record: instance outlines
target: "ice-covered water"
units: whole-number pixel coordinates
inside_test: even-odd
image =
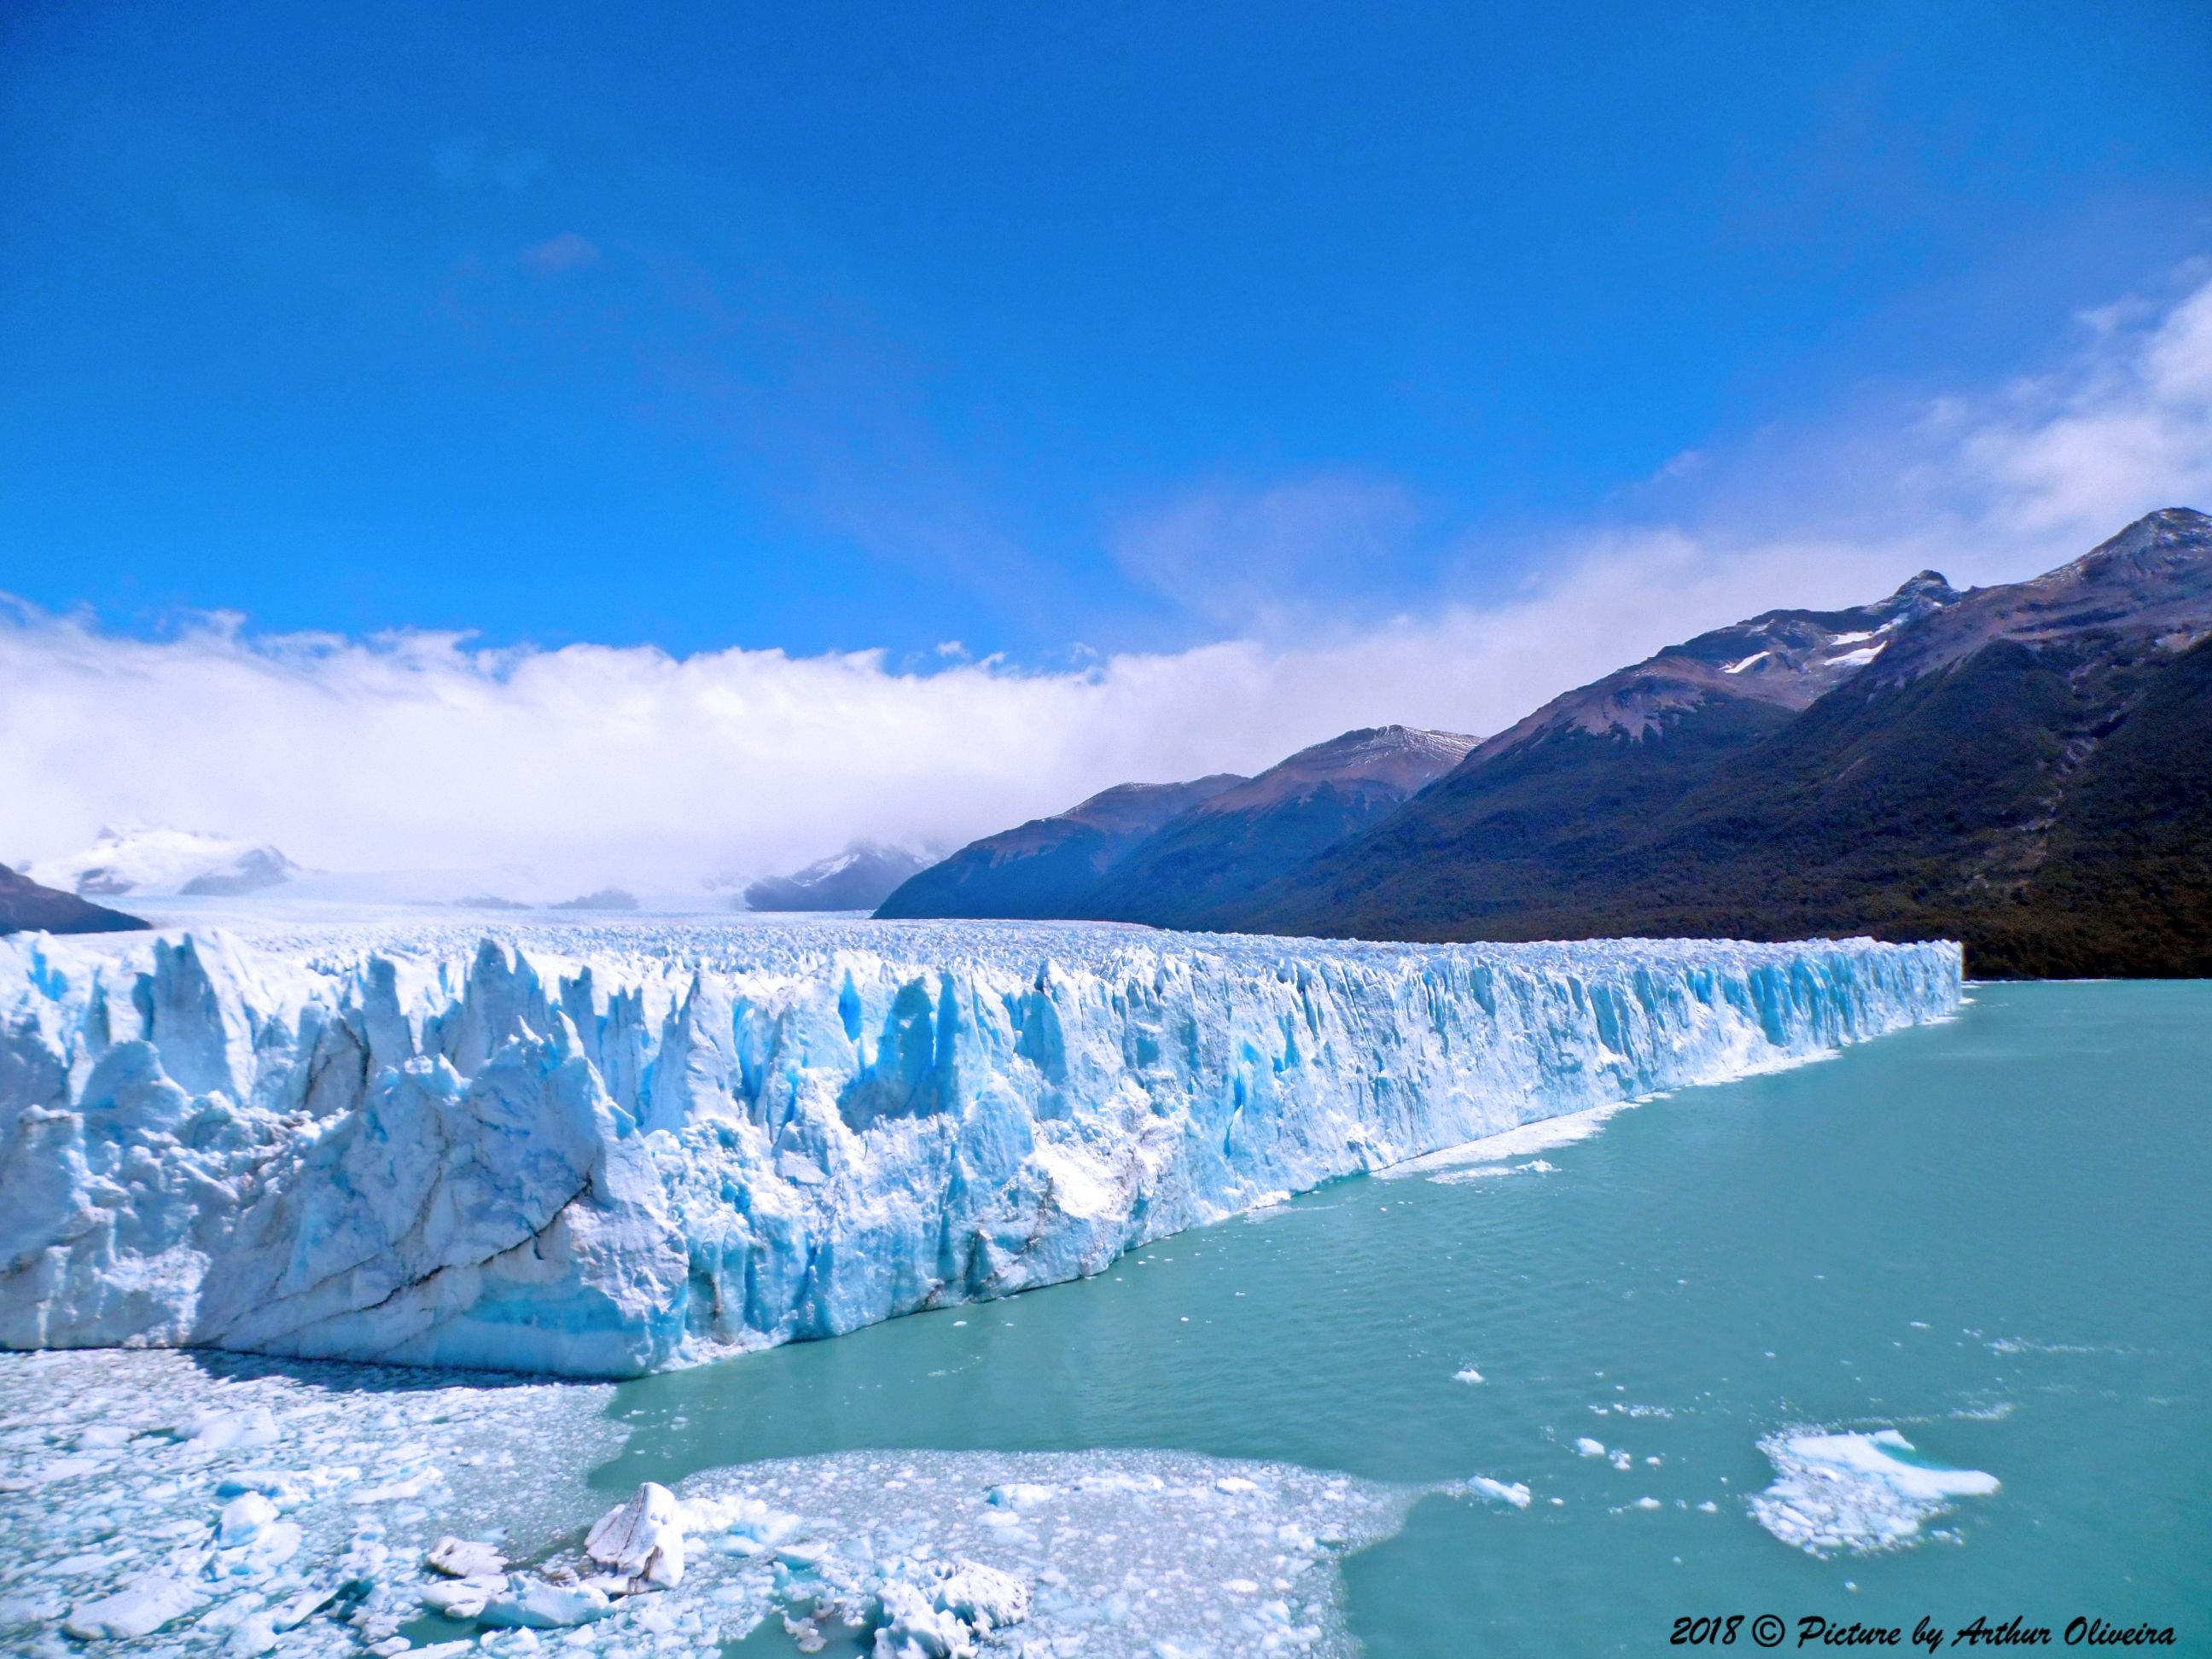
[[[605,1416],[609,1388],[222,1355],[96,1351],[0,1354],[0,1650],[64,1652],[66,1637],[160,1634],[176,1651],[258,1653],[282,1641],[286,1654],[355,1654],[420,1613],[409,1585],[441,1530],[489,1530],[518,1556],[549,1549],[595,1501],[587,1486],[591,1469],[619,1450],[623,1431]]]
[[[147,1343],[599,1376],[634,1375],[1097,1273],[1134,1245],[1473,1139],[1667,1089],[1771,1069],[1952,1011],[1960,993],[1955,946],[1619,941],[1559,945],[1419,947],[1166,934],[1108,925],[624,922],[508,925],[241,915],[235,930],[182,930],[148,939],[0,940],[0,1344],[15,1348]]]
[[[63,1654],[73,1641],[154,1638],[175,1653],[349,1655],[378,1644],[420,1651],[534,1652],[550,1639],[571,1652],[714,1651],[768,1623],[803,1640],[873,1644],[902,1595],[922,1599],[918,1629],[963,1639],[960,1588],[969,1578],[1009,1586],[1017,1612],[992,1650],[1012,1654],[1336,1653],[1346,1650],[1336,1561],[1395,1530],[1418,1491],[1286,1465],[1164,1451],[848,1453],[708,1470],[678,1483],[675,1582],[593,1595],[580,1522],[604,1510],[585,1480],[623,1440],[605,1385],[540,1384],[316,1362],[96,1351],[0,1356],[0,1649]],[[477,1547],[467,1581],[428,1565],[434,1549],[456,1537]],[[459,1592],[474,1587],[466,1617],[450,1616]]]

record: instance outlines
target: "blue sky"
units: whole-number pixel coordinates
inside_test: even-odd
[[[131,5],[20,0],[0,20],[0,862],[70,854],[119,817],[254,837],[331,872],[445,871],[405,891],[696,890],[703,876],[787,871],[860,836],[952,846],[1125,781],[1253,769],[1351,726],[1397,720],[1481,734],[1662,645],[1775,605],[1862,603],[1931,564],[1961,583],[2015,580],[2071,557],[2148,509],[2212,497],[2212,9],[2194,4],[1788,7],[1273,5]]]
[[[0,270],[0,587],[49,609],[89,604],[111,629],[160,632],[184,609],[239,611],[259,630],[472,629],[487,641],[886,650],[920,662],[942,641],[1040,665],[1097,650],[1179,649],[1312,611],[1340,619],[1513,592],[1555,555],[1562,526],[1646,523],[1678,503],[1639,484],[1680,457],[1754,454],[1765,436],[2025,373],[2065,349],[2069,318],[2153,283],[2212,242],[2212,13],[2202,5],[1455,6],[16,6],[0,59],[0,180],[9,223]]]

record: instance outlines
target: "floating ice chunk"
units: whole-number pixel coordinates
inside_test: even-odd
[[[140,1579],[119,1592],[98,1600],[79,1603],[71,1609],[63,1626],[66,1634],[82,1640],[139,1638],[151,1634],[196,1607],[203,1598],[200,1590],[189,1582],[174,1577],[162,1576]]]
[[[1640,1510],[1654,1510],[1662,1507],[1661,1501],[1655,1497],[1644,1496],[1636,1500],[1634,1507]]]
[[[216,1540],[219,1548],[234,1548],[248,1543],[266,1526],[276,1521],[279,1513],[276,1504],[258,1492],[249,1492],[228,1503],[222,1511],[217,1523]]]
[[[477,1577],[503,1573],[507,1564],[505,1556],[491,1544],[445,1534],[425,1555],[425,1565],[434,1571],[455,1578]]]
[[[262,1578],[290,1560],[297,1553],[304,1540],[303,1529],[295,1522],[270,1518],[256,1527],[251,1534],[236,1545],[219,1548],[206,1569],[210,1578],[234,1577]]]
[[[96,1425],[83,1430],[76,1437],[75,1448],[78,1450],[114,1449],[127,1445],[135,1437],[136,1431],[129,1428],[112,1425]]]
[[[423,1605],[458,1619],[478,1618],[490,1601],[505,1594],[510,1586],[507,1575],[495,1571],[436,1581],[422,1587],[419,1593]]]
[[[338,1478],[323,1470],[304,1474],[279,1470],[245,1470],[227,1474],[217,1484],[216,1495],[228,1501],[245,1494],[257,1494],[267,1499],[279,1511],[293,1510],[318,1493],[339,1484]]]
[[[592,1528],[586,1540],[585,1552],[592,1559],[614,1568],[634,1583],[672,1587],[683,1578],[685,1559],[682,1509],[672,1491],[656,1482],[645,1482],[627,1503],[608,1512]]]
[[[1574,1443],[1577,1453],[1583,1457],[1601,1457],[1606,1455],[1607,1449],[1601,1442],[1588,1437],[1578,1437]]]
[[[1024,1621],[1029,1614],[1030,1594],[1028,1586],[1012,1574],[970,1561],[956,1562],[951,1574],[939,1583],[931,1595],[934,1605],[983,1634]]]
[[[196,1413],[181,1425],[180,1435],[196,1450],[215,1451],[270,1445],[280,1438],[280,1430],[268,1408],[258,1407],[241,1412],[212,1409]]]
[[[418,1471],[406,1477],[363,1489],[350,1495],[350,1503],[362,1506],[417,1498],[441,1480],[441,1472],[434,1468]]]
[[[1054,1487],[1032,1483],[1013,1482],[994,1486],[987,1495],[987,1502],[995,1506],[1019,1510],[1036,1508],[1048,1502],[1056,1495]]]
[[[277,1644],[278,1638],[272,1611],[263,1609],[250,1613],[234,1626],[223,1650],[227,1654],[249,1659],[272,1651]]]
[[[1484,1381],[1483,1376],[1476,1367],[1468,1365],[1455,1372],[1453,1380],[1468,1384],[1479,1384]]]
[[[338,1586],[327,1584],[313,1584],[301,1590],[270,1616],[274,1631],[283,1632],[295,1629],[334,1600],[338,1593]]]
[[[878,1596],[884,1624],[877,1630],[872,1651],[875,1659],[969,1659],[975,1650],[974,1630],[951,1613],[936,1607],[926,1593],[909,1583],[893,1580],[884,1584]]]
[[[1632,1469],[1633,1463],[1632,1455],[1625,1449],[1616,1449],[1607,1454],[1608,1462],[1617,1470],[1626,1472]]]
[[[801,1523],[799,1516],[778,1510],[757,1498],[740,1496],[720,1498],[695,1498],[681,1505],[684,1532],[715,1534],[714,1546],[732,1553],[752,1556],[771,1548],[790,1535]]]
[[[1916,1449],[1894,1429],[1871,1433],[1777,1434],[1759,1443],[1778,1473],[1772,1486],[1747,1500],[1753,1516],[1771,1534],[1818,1557],[1843,1552],[1866,1553],[1907,1547],[1917,1541],[1922,1522],[1948,1512],[1958,1497],[1987,1495],[1999,1489],[1999,1481],[1986,1472],[1934,1467],[1897,1455]]]
[[[1507,1503],[1517,1509],[1527,1509],[1532,1501],[1531,1489],[1524,1483],[1505,1483],[1484,1475],[1471,1477],[1466,1483],[1468,1490],[1480,1495]]]
[[[605,1592],[592,1584],[557,1585],[539,1578],[510,1579],[505,1590],[490,1597],[474,1616],[485,1625],[499,1628],[554,1629],[580,1626],[606,1617],[613,1605]]]

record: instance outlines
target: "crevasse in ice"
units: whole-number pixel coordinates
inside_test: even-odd
[[[1382,946],[1032,924],[659,926],[641,923],[471,937],[447,929],[309,930],[247,942],[218,930],[159,936],[125,945],[22,936],[0,942],[0,1339],[11,1348],[159,1344],[603,1376],[634,1374],[1091,1274],[1134,1245],[1320,1184],[1553,1115],[1774,1066],[1952,1011],[1961,994],[1956,946],[1626,941],[1530,946]]]

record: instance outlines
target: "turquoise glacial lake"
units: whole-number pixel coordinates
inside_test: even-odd
[[[610,1493],[727,1464],[864,1449],[1018,1451],[1152,1448],[1279,1462],[1425,1488],[1480,1475],[1528,1487],[1527,1507],[1438,1492],[1419,1498],[1398,1534],[1343,1561],[1345,1613],[1369,1656],[1653,1654],[1685,1616],[1739,1614],[1783,1618],[1793,1652],[1800,1619],[1960,1630],[1978,1617],[2063,1630],[2076,1616],[2175,1627],[2179,1652],[2212,1652],[2212,983],[1979,986],[1956,1021],[1890,1036],[1803,1069],[1673,1095],[1615,1115],[1592,1137],[1489,1166],[1504,1173],[1354,1178],[1261,1215],[1175,1237],[1126,1258],[1100,1278],[622,1386],[611,1407],[631,1434],[592,1480]],[[1902,1434],[1917,1462],[1994,1476],[1894,1550],[1811,1555],[1759,1525],[1747,1502],[1777,1478],[1760,1443],[1783,1434]],[[745,1653],[790,1650],[773,1626],[741,1645]]]

